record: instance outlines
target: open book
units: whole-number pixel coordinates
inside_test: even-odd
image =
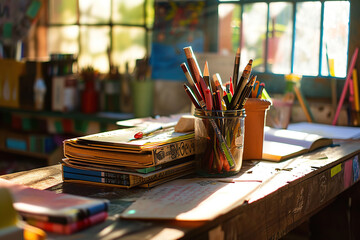
[[[292,123],[288,125],[288,129],[291,130],[304,132],[317,134],[322,136],[325,137],[335,139],[359,139],[360,137],[360,127],[343,126],[339,126],[326,124],[315,123],[303,122],[300,122],[296,123]]]
[[[277,129],[265,127],[264,132],[263,159],[267,160],[276,161],[280,161],[303,154],[314,150],[323,147],[331,145],[334,141],[330,138],[327,138],[317,134],[308,133],[290,130],[282,129]]]

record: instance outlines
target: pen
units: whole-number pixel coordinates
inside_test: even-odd
[[[233,87],[235,90],[238,83],[239,66],[240,64],[240,48],[237,48],[237,50],[234,63],[233,77],[232,79],[233,83]]]
[[[256,81],[257,75],[251,77],[251,78],[244,88],[244,90],[242,92],[241,97],[240,97],[238,102],[234,105],[234,109],[239,110],[237,109],[242,109],[246,101],[250,96],[251,95],[251,91]]]
[[[176,122],[169,122],[171,123],[163,124],[152,124],[147,127],[147,128],[142,131],[138,132],[134,135],[134,139],[140,139],[154,132],[159,130],[168,128],[173,127],[178,123]]]
[[[230,109],[234,109],[235,105],[236,104],[238,103],[244,89],[247,83],[250,76],[252,65],[253,60],[251,59],[250,59],[242,74],[234,92],[233,100],[231,103]]]

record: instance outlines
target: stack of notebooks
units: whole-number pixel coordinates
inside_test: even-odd
[[[62,161],[63,179],[66,182],[77,182],[97,184],[129,188],[136,186],[145,187],[150,187],[193,173],[195,168],[195,163],[193,158],[195,153],[195,147],[194,132],[181,133],[175,132],[174,127],[163,128],[139,139],[134,139],[134,135],[145,130],[146,126],[134,127],[110,131],[86,136],[64,140],[64,153],[65,157]],[[154,126],[155,122],[150,124]]]
[[[0,179],[0,188],[6,188],[11,192],[13,199],[13,205],[15,209],[26,222],[34,226],[50,232],[54,232],[60,234],[70,234],[94,225],[106,220],[108,215],[107,208],[108,210],[109,201],[104,199],[97,199],[77,196],[68,194],[51,192],[52,191],[34,189],[25,186],[12,183],[12,182]]]

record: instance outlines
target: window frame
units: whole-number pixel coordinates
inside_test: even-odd
[[[320,24],[320,34],[318,64],[318,75],[316,76],[304,75],[301,82],[301,89],[305,97],[316,98],[331,98],[331,85],[336,84],[337,96],[340,95],[346,77],[333,77],[329,75],[327,76],[321,75],[323,66],[322,62],[323,46],[323,37],[324,33],[323,29],[324,19],[324,10],[325,2],[336,1],[342,1],[346,2],[348,0],[261,0],[246,0],[228,1],[212,0],[213,4],[217,4],[217,8],[221,4],[238,4],[241,8],[241,13],[240,20],[242,23],[243,6],[245,4],[262,2],[267,4],[268,8],[267,15],[266,38],[265,57],[264,62],[265,64],[263,72],[258,71],[254,73],[265,82],[267,90],[272,93],[283,93],[285,89],[285,74],[277,74],[269,71],[267,62],[268,46],[269,18],[270,11],[269,4],[275,2],[286,2],[292,4],[293,20],[292,26],[291,61],[290,69],[292,74],[294,69],[295,40],[296,18],[296,4],[300,2],[312,2],[316,1],[321,3]],[[350,7],[349,18],[348,46],[347,55],[347,67],[354,48],[356,47],[351,43],[355,42],[359,44],[359,40],[355,40],[353,35],[354,29],[354,24],[356,21],[354,14],[356,10],[359,10],[359,5],[355,0],[349,0]],[[360,17],[356,17],[358,22]],[[240,36],[240,41],[242,41],[242,36]]]
[[[80,23],[80,17],[79,0],[73,0],[76,1],[76,22],[72,23],[50,23],[50,13],[49,9],[51,4],[48,1],[45,6],[47,14],[46,13],[45,20],[41,25],[42,25],[48,29],[52,27],[56,27],[77,26],[79,29],[79,34],[77,39],[78,51],[77,56],[81,55],[82,48],[81,39],[81,27],[109,27],[109,44],[110,52],[113,52],[113,41],[114,27],[131,27],[140,28],[145,30],[145,38],[144,47],[146,50],[145,56],[149,56],[151,52],[151,45],[150,47],[151,40],[150,38],[152,30],[152,26],[150,27],[147,22],[148,12],[147,10],[149,2],[155,1],[153,0],[143,0],[143,16],[144,22],[141,24],[134,24],[114,22],[112,17],[113,13],[112,12],[114,5],[114,1],[110,0],[110,14],[108,22],[100,23]],[[120,66],[123,70],[125,70],[125,66]]]

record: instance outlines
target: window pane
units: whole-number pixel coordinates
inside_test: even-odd
[[[80,68],[88,65],[92,65],[95,69],[101,72],[109,72],[109,65],[107,53],[107,49],[110,44],[109,37],[110,27],[90,27],[82,26],[80,30],[81,46],[81,51],[79,55],[78,62]]]
[[[319,61],[320,29],[321,7],[321,2],[302,2],[296,4],[296,23],[295,46],[294,73],[302,75],[312,75],[317,76],[318,74]]]
[[[77,19],[77,2],[73,0],[50,0],[49,3],[49,23],[52,24],[72,24],[76,23]]]
[[[222,54],[228,54],[236,52],[237,48],[240,47],[240,28],[241,24],[240,19],[241,9],[240,5],[230,4],[220,4],[218,10],[219,21],[218,30],[218,51]]]
[[[100,0],[102,1],[94,0],[79,0],[80,19],[80,23],[83,24],[91,24],[104,23],[108,23],[110,22],[111,8],[111,1],[109,0]],[[131,1],[127,1],[125,2],[129,2]]]
[[[145,29],[138,27],[125,27],[113,26],[113,51],[112,60],[115,65],[121,66],[121,69],[124,69],[125,63],[129,62],[130,69],[133,69],[136,59],[143,58],[145,57],[146,53],[145,39],[146,35]]]
[[[78,53],[78,45],[79,27],[77,26],[67,26],[63,27],[49,27],[48,30],[48,52],[49,54],[56,53]]]
[[[276,2],[278,3],[270,3],[270,8],[268,40],[268,56],[267,60],[268,66],[268,70],[274,73],[284,73],[282,74],[290,73],[291,69],[291,54],[292,48],[293,18],[292,3]]]
[[[260,71],[264,71],[264,51],[266,31],[267,15],[267,3],[255,3],[253,4],[244,4],[243,21],[243,40],[241,52],[241,61],[240,66],[241,72],[250,59],[254,59],[253,66],[254,70]]]
[[[347,52],[348,46],[349,24],[349,10],[350,6],[349,2],[345,1],[331,1],[325,2],[324,11],[324,27],[323,44],[322,65],[322,69],[321,74],[327,76],[328,74],[328,69],[326,59],[326,46],[327,44],[328,55],[329,59],[334,59],[335,73],[335,77],[345,77],[347,73]]]
[[[144,17],[144,0],[133,0],[129,1],[119,0],[113,0],[113,6],[112,13],[113,21],[114,23],[129,24],[137,24],[141,25],[145,24]]]

